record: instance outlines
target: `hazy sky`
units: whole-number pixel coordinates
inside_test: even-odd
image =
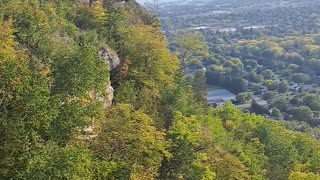
[[[138,2],[142,4],[148,1],[151,2],[154,0],[135,0]],[[174,1],[176,0],[155,0],[158,2],[167,2]]]

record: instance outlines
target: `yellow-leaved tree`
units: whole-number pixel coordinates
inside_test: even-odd
[[[158,170],[164,157],[170,156],[166,149],[167,145],[168,145],[164,138],[165,133],[156,129],[154,125],[155,123],[153,119],[141,111],[135,111],[131,105],[119,104],[117,106],[108,111],[105,123],[103,123],[97,137],[93,143],[94,151],[106,162],[114,164],[114,169],[113,173],[109,174],[107,178],[110,179],[123,179],[121,178],[130,179],[154,179],[158,174]]]
[[[1,177],[12,177],[18,174],[14,169],[18,167],[24,166],[25,155],[36,142],[37,137],[42,136],[44,131],[47,129],[52,119],[54,108],[53,103],[49,109],[49,96],[48,83],[47,79],[40,75],[38,62],[36,58],[30,60],[26,55],[26,49],[19,48],[14,40],[14,31],[12,21],[3,22],[0,20],[0,99],[0,160],[0,179],[4,179]]]
[[[117,89],[117,95],[116,100],[119,102],[129,103],[142,110],[146,110],[148,114],[155,114],[160,109],[159,104],[162,93],[165,93],[167,88],[173,86],[175,82],[179,67],[176,55],[170,53],[167,49],[168,44],[160,30],[156,27],[143,25],[139,25],[135,26],[130,26],[124,35],[125,37],[123,41],[124,45],[123,49],[124,55],[130,59],[130,64],[128,68],[127,82],[119,82],[124,85]],[[136,92],[133,94],[127,93],[129,92]]]

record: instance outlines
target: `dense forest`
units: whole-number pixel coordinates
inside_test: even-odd
[[[269,1],[264,0],[259,3],[250,0],[232,1],[205,0],[203,1],[172,5],[161,4],[163,27],[171,43],[170,47],[171,51],[179,51],[181,31],[185,34],[197,34],[198,43],[202,41],[207,45],[207,55],[203,55],[191,60],[187,69],[190,75],[195,71],[206,71],[207,83],[219,89],[225,89],[235,94],[233,101],[237,108],[244,112],[249,112],[261,115],[267,118],[278,120],[285,124],[288,129],[304,132],[320,140],[319,93],[320,78],[319,69],[320,55],[319,46],[319,20],[320,14],[318,1],[303,0]],[[176,9],[185,9],[189,9],[178,14],[170,12]],[[207,94],[211,95],[213,90],[209,90]],[[179,27],[183,29],[178,31]]]
[[[211,44],[212,52],[216,52],[216,56],[211,61],[207,61],[209,68],[207,72],[208,82],[216,85],[220,85],[238,93],[237,99],[239,104],[249,104],[253,98],[260,97],[268,103],[268,107],[260,109],[249,107],[243,111],[252,111],[258,114],[264,114],[278,120],[286,120],[285,124],[289,124],[296,123],[294,129],[305,132],[319,139],[319,73],[319,67],[318,46],[317,42],[318,34],[304,36],[281,38],[265,38],[257,40],[243,40],[236,42],[227,45],[223,43]],[[211,42],[216,42],[220,39],[211,39]],[[243,99],[247,96],[250,98]],[[208,37],[214,37],[209,35]]]
[[[0,0],[0,179],[196,179],[210,180],[215,179],[250,179],[299,180],[320,179],[320,143],[314,138],[300,132],[291,131],[283,124],[246,112],[242,112],[229,102],[224,108],[208,108],[205,99],[205,74],[199,71],[190,81],[186,77],[186,70],[193,56],[207,56],[207,48],[199,40],[200,35],[180,36],[180,46],[174,52],[160,29],[160,22],[148,13],[134,1],[119,1],[105,0],[101,1],[11,0]],[[288,48],[286,52],[290,52],[291,44],[285,43],[291,39],[276,39],[268,41],[270,45],[253,41],[242,42],[217,48],[213,45],[208,47],[234,58],[224,63],[223,67],[236,67],[239,62],[237,53],[242,50],[240,44],[249,44],[253,51],[257,48],[265,48],[267,56],[273,56],[280,49]],[[304,69],[312,63],[302,58],[313,54],[301,46],[293,48],[301,49],[302,57],[297,54],[278,55],[289,62],[278,67],[286,68],[287,63],[298,74],[307,73]],[[181,54],[184,46],[195,52]],[[311,102],[313,98],[299,97],[304,103]],[[247,53],[248,58],[260,57],[260,54]],[[316,46],[317,40],[307,45]],[[304,37],[310,40],[317,37]]]

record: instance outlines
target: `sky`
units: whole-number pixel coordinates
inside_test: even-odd
[[[152,0],[135,0],[141,4],[145,4],[144,3],[149,1],[150,2],[154,1]],[[176,0],[155,0],[158,2],[167,2],[174,1]]]

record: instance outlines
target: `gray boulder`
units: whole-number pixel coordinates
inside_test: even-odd
[[[99,53],[100,57],[107,63],[108,63],[110,70],[114,69],[116,67],[120,64],[120,60],[116,52],[110,48],[104,48],[99,51]]]

